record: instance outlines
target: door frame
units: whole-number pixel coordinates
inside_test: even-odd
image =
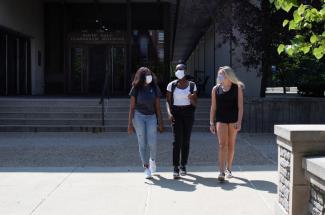
[[[109,86],[109,92],[110,96],[120,96],[118,95],[127,93],[127,84],[128,80],[127,79],[127,70],[126,66],[127,62],[126,49],[127,48],[125,44],[109,44],[107,47],[108,51],[109,61],[110,65],[108,65],[108,70],[110,74],[111,79],[111,83],[107,86]],[[124,57],[123,61],[124,67],[123,74],[124,78],[123,83],[123,90],[118,92],[114,86],[114,77],[116,73],[113,62],[113,56],[114,48],[116,51],[116,48],[120,48],[124,49]]]
[[[85,95],[89,94],[89,72],[90,68],[89,55],[89,48],[97,46],[104,46],[106,49],[106,57],[105,55],[106,60],[105,64],[106,64],[105,76],[108,71],[110,79],[114,72],[112,61],[112,52],[113,48],[124,48],[124,60],[123,58],[124,66],[124,72],[123,70],[124,77],[123,86],[124,90],[120,91],[116,91],[112,85],[114,81],[113,77],[109,82],[107,90],[110,96],[117,96],[127,93],[127,82],[128,84],[127,75],[127,70],[126,66],[127,60],[126,50],[127,46],[123,43],[106,43],[82,42],[78,43],[70,43],[67,48],[67,54],[68,52],[67,61],[67,76],[66,82],[67,86],[67,94],[74,94]],[[83,62],[84,67],[82,73],[82,77],[86,77],[86,80],[81,80],[82,85],[81,88],[81,92],[72,92],[72,86],[71,82],[72,74],[72,48],[81,48],[85,50]]]
[[[67,78],[66,82],[68,87],[67,88],[68,94],[76,94],[80,95],[84,94],[88,94],[88,78],[89,68],[88,55],[89,51],[88,50],[89,48],[90,47],[85,44],[74,43],[74,44],[69,45],[68,50],[68,54],[67,59],[68,57],[67,65],[68,63],[67,74]],[[74,48],[82,48],[85,52],[82,61],[82,68],[81,83],[80,92],[78,92],[72,91],[72,49]],[[86,82],[84,79],[86,76]]]

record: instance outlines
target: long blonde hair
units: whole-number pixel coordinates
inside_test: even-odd
[[[222,66],[224,67],[219,67],[218,72],[221,70],[223,70],[225,74],[226,78],[227,78],[233,83],[243,88],[244,90],[245,86],[244,83],[239,80],[236,75],[234,71],[231,67],[227,66]],[[221,84],[219,80],[217,80],[217,84],[219,85]]]

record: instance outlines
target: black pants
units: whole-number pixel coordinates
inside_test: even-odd
[[[194,109],[192,106],[180,107],[173,106],[172,111],[175,121],[173,125],[173,133],[174,137],[173,148],[173,165],[176,166],[180,166],[178,165],[185,166],[187,163],[189,154],[190,142],[191,133],[194,120]]]

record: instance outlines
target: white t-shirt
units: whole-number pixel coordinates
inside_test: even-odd
[[[188,96],[190,93],[190,83],[187,88],[183,89],[178,89],[180,88],[176,87],[175,88],[173,96],[173,101],[174,99],[173,105],[178,106],[184,106],[189,105],[191,104],[189,99]],[[167,91],[170,92],[172,91],[172,84],[176,82],[177,80],[170,82],[167,86]],[[194,88],[193,91],[196,92],[197,90],[196,84],[194,84]]]

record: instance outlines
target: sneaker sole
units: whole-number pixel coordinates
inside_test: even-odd
[[[173,176],[173,179],[180,179],[180,176]]]
[[[224,182],[225,180],[225,178],[223,177],[218,177],[218,181],[220,182]]]
[[[156,174],[157,173],[156,169],[155,171],[153,171],[150,169],[152,175]]]

